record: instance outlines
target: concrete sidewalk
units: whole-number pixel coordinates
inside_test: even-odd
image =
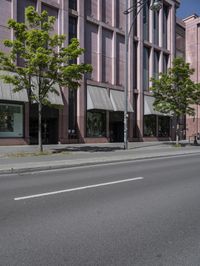
[[[50,155],[30,156],[22,157],[22,155],[32,153],[38,150],[38,146],[0,146],[0,174],[21,173],[45,170],[68,168],[89,165],[136,160],[151,158],[156,158],[170,156],[191,154],[200,154],[200,146],[192,146],[185,143],[185,146],[177,148],[172,146],[172,143],[168,142],[135,142],[133,143],[129,143],[129,150],[123,150],[123,143],[90,144],[62,145],[52,145],[44,146],[44,150],[53,153]],[[18,156],[20,152],[20,156]]]

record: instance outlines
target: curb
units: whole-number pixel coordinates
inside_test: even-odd
[[[13,167],[6,169],[0,169],[0,177],[1,175],[10,174],[23,174],[27,173],[43,171],[48,170],[56,170],[73,168],[85,166],[89,166],[109,164],[120,162],[127,162],[145,160],[149,160],[159,158],[167,158],[180,157],[200,154],[200,150],[196,152],[190,152],[171,154],[164,154],[156,155],[150,156],[152,155],[147,155],[142,157],[134,158],[126,158],[106,159],[99,159],[96,161],[90,161],[80,162],[72,164],[63,164],[57,165],[39,166],[31,167],[23,168],[25,167],[17,168],[11,168]]]

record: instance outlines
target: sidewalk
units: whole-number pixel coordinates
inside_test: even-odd
[[[0,146],[0,174],[17,173],[31,172],[45,170],[67,168],[88,165],[101,164],[115,162],[128,161],[149,158],[156,158],[170,156],[189,154],[200,154],[200,146],[193,146],[186,143],[184,147],[177,148],[172,146],[172,143],[168,142],[134,142],[129,144],[129,150],[123,150],[123,143],[90,144],[58,145],[44,145],[44,151],[51,152],[51,155],[45,155],[35,156],[31,153],[38,152],[38,146]],[[28,153],[30,156],[21,157]]]

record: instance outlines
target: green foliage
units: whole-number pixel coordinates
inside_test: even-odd
[[[195,70],[191,69],[189,63],[185,63],[184,59],[180,58],[174,58],[172,69],[170,67],[167,74],[161,73],[159,79],[151,78],[153,85],[151,89],[155,98],[154,106],[157,111],[167,114],[168,112],[177,117],[188,114],[193,116],[196,113],[192,105],[197,102],[197,96],[200,91],[199,86],[194,83],[190,78],[194,71]]]
[[[6,71],[6,73],[0,76],[6,83],[10,83],[14,85],[15,91],[19,91],[25,89],[28,91],[31,99],[43,105],[50,104],[48,101],[48,93],[51,92],[58,93],[54,87],[56,83],[62,86],[76,89],[79,85],[79,82],[84,74],[92,71],[91,65],[85,64],[74,64],[73,62],[84,53],[84,49],[80,48],[79,40],[73,38],[71,42],[67,47],[65,44],[66,36],[62,35],[52,34],[53,27],[55,22],[55,17],[48,16],[48,12],[44,11],[40,14],[32,7],[28,7],[26,10],[26,23],[20,23],[12,19],[8,21],[9,28],[13,30],[15,38],[14,40],[5,40],[4,45],[11,50],[8,54],[0,52],[0,69]],[[23,63],[22,67],[16,65],[16,60],[20,59]],[[10,76],[9,72],[15,73]]]
[[[41,153],[43,151],[42,144],[42,135],[41,128],[42,105],[52,105],[48,100],[49,92],[58,94],[58,92],[55,85],[77,89],[79,85],[79,82],[84,74],[92,71],[91,65],[87,64],[74,64],[75,60],[84,53],[84,49],[80,48],[79,40],[73,38],[68,46],[65,45],[66,39],[65,35],[52,34],[53,27],[55,22],[55,17],[49,16],[45,10],[40,14],[32,7],[28,7],[26,10],[26,18],[25,23],[20,23],[12,19],[8,20],[8,27],[12,29],[15,37],[14,40],[5,40],[4,43],[5,47],[9,48],[10,52],[6,54],[0,51],[0,70],[4,71],[0,78],[4,80],[4,82],[12,84],[16,92],[25,89],[27,90],[30,100],[38,103],[38,138]],[[19,58],[22,63],[20,67],[16,62]]]

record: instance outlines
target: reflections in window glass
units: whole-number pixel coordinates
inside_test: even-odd
[[[22,105],[6,104],[1,103],[0,106],[0,137],[23,137],[23,107]]]
[[[105,137],[106,135],[106,112],[104,111],[88,111],[87,114],[87,136],[90,137]]]

